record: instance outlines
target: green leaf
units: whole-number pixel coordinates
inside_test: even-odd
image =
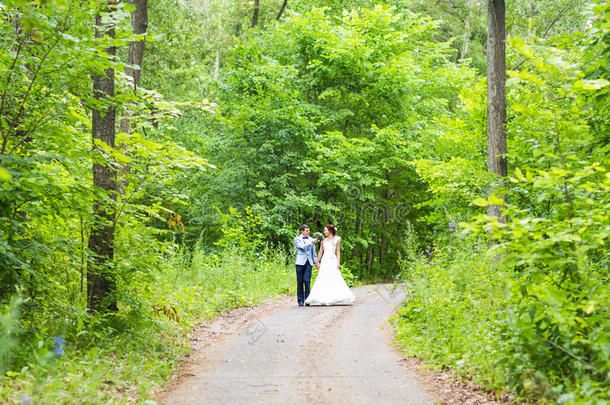
[[[529,59],[533,58],[534,54],[533,49],[528,45],[519,37],[514,37],[509,40],[510,44],[520,53],[528,59]]]
[[[489,196],[489,203],[490,203],[494,205],[506,205],[506,203],[503,199],[492,194],[492,195]]]
[[[11,179],[11,176],[9,172],[3,168],[0,167],[0,180],[3,181],[7,182],[8,181]]]
[[[489,201],[488,201],[484,199],[479,197],[480,198],[477,198],[473,201],[472,202],[473,204],[478,206],[485,207],[489,205]]]
[[[515,170],[515,174],[520,181],[525,182],[527,181],[523,173],[519,167],[516,167]]]
[[[575,83],[574,86],[575,89],[586,90],[598,90],[609,85],[610,81],[603,79],[597,79],[593,80],[580,80]]]

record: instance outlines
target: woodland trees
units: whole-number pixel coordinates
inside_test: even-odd
[[[438,143],[432,156],[414,163],[435,194],[431,201],[436,209],[450,213],[446,237],[439,237],[423,256],[412,249],[403,271],[412,298],[404,308],[399,329],[406,343],[417,346],[412,352],[429,354],[430,361],[481,375],[480,381],[490,386],[509,387],[518,396],[548,402],[597,403],[606,399],[608,352],[601,342],[609,339],[607,303],[609,290],[601,286],[609,281],[606,241],[609,229],[608,204],[608,153],[607,130],[608,106],[607,34],[608,4],[599,4],[591,8],[591,26],[584,31],[526,41],[519,37],[509,38],[507,56],[518,62],[518,70],[508,70],[506,131],[510,161],[505,185],[506,201],[493,196],[471,198],[494,187],[498,178],[488,178],[472,145],[486,139],[480,125],[485,116],[479,100],[484,100],[484,84],[462,91],[463,113],[448,123],[441,138],[459,143],[460,155],[446,153],[447,141]],[[507,224],[501,223],[479,210],[490,205],[502,205]],[[474,218],[460,209],[460,201],[472,200],[471,209],[480,211]],[[491,232],[495,246],[488,251],[484,248]],[[459,221],[468,233],[460,234],[456,225]],[[476,340],[460,336],[477,336]]]
[[[80,387],[60,372],[88,375],[93,365],[112,375],[115,365],[137,381],[134,363],[161,381],[179,355],[177,339],[196,319],[267,294],[287,292],[289,245],[301,222],[316,230],[333,221],[343,238],[346,277],[368,281],[396,279],[405,281],[410,298],[400,315],[400,334],[431,360],[480,377],[483,384],[527,398],[584,403],[601,398],[608,373],[608,126],[608,4],[583,1],[478,1],[363,0],[225,1],[83,2],[9,0],[0,5],[0,185],[0,371],[7,376],[0,386],[0,399],[22,391],[45,397],[40,385]],[[78,393],[94,402],[100,390],[120,390],[100,377]],[[139,362],[138,350],[149,350],[153,370]],[[486,214],[490,207],[501,208],[506,222],[495,220]],[[57,346],[74,349],[71,357],[58,355]]]
[[[506,95],[505,82],[506,78],[505,15],[505,5],[503,0],[489,0],[487,5],[488,13],[487,17],[488,27],[487,54],[487,136],[488,172],[496,174],[500,179],[507,177],[507,145],[505,129],[506,119]],[[501,220],[503,220],[500,206],[491,203],[488,207],[488,214]]]
[[[106,194],[105,198],[96,200],[94,205],[92,225],[87,246],[91,252],[91,256],[87,270],[87,306],[94,310],[108,309],[117,310],[115,293],[116,285],[112,271],[114,256],[114,240],[116,211],[113,206],[116,201],[116,195],[118,188],[116,168],[112,168],[113,162],[97,162],[93,161],[93,186],[99,188]],[[98,106],[92,110],[92,135],[94,151],[100,152],[103,147],[115,148],[116,127],[116,105],[110,100],[115,94],[115,70],[110,66],[101,73],[93,75],[93,96],[96,100]],[[107,37],[111,40],[115,38],[115,30],[113,21],[103,21],[102,15],[98,13],[96,17],[96,38],[102,38]],[[105,51],[109,57],[116,56],[116,46],[110,45]],[[108,4],[107,16],[112,17],[112,12],[117,4],[111,0]],[[102,141],[105,145],[95,144]]]

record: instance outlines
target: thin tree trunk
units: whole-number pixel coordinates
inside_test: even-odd
[[[131,79],[131,84],[135,95],[139,86],[143,62],[144,51],[146,41],[144,37],[135,41],[131,41],[129,45],[128,60],[127,62],[126,73]],[[147,0],[134,0],[135,10],[131,13],[133,32],[137,35],[142,35],[146,33],[148,25]],[[128,102],[125,106],[119,128],[119,132],[128,134],[132,134],[131,118],[133,113],[133,102]],[[130,165],[125,165],[121,167],[121,179],[120,190],[122,195],[123,189],[127,187],[129,181],[126,175],[130,172]],[[120,144],[119,149],[125,149],[125,144]],[[130,155],[128,151],[126,155]]]
[[[506,69],[505,46],[505,0],[488,0],[488,16],[487,67],[487,89],[488,93],[487,106],[488,132],[488,171],[495,174],[500,178],[507,177],[507,163],[506,159],[507,145],[505,129],[506,113],[506,104],[505,83]],[[496,217],[500,222],[506,222],[501,212],[501,206],[495,205],[488,205],[488,215]],[[491,193],[495,191],[496,187],[490,189]],[[504,199],[503,195],[498,197]]]
[[[374,248],[372,244],[370,244],[368,248],[367,255],[367,268],[369,275],[372,268],[373,263],[374,259]]]
[[[214,76],[213,74],[214,79],[218,79],[220,66],[220,50],[218,49],[216,49],[215,61],[214,70]]]
[[[87,305],[89,309],[98,312],[102,310],[116,310],[116,298],[114,294],[116,287],[115,277],[112,273],[114,254],[114,223],[115,211],[113,207],[117,190],[116,174],[109,164],[102,164],[95,162],[92,167],[94,187],[99,188],[107,192],[109,201],[99,200],[95,202],[93,209],[93,221],[88,246],[91,252],[91,258],[88,263],[87,276]],[[92,129],[93,147],[96,152],[101,153],[101,148],[95,144],[96,140],[103,142],[114,149],[115,144],[116,107],[107,99],[114,96],[114,69],[108,67],[102,75],[94,75],[93,80],[93,93],[95,98],[104,102],[106,106],[98,107],[92,111]],[[114,39],[115,32],[113,27],[103,28],[102,17],[99,13],[96,17],[96,38],[102,38],[106,35]],[[116,53],[116,48],[112,46],[104,50],[112,58]],[[117,4],[112,0],[108,3],[111,9]]]
[[[276,18],[276,20],[279,20],[281,17],[283,13],[286,6],[287,6],[288,0],[284,0],[282,4],[280,9]]]
[[[254,5],[254,9],[252,21],[252,26],[253,28],[257,26],[258,24],[259,11],[260,7],[259,4],[259,0],[255,0]]]
[[[471,26],[471,22],[474,18],[474,10],[476,6],[474,0],[469,0],[466,5],[467,9],[467,13],[466,18],[464,22],[465,31],[463,37],[464,42],[461,49],[460,55],[461,59],[465,59],[469,49],[470,39],[471,33],[472,31]]]
[[[139,85],[145,47],[146,41],[144,37],[136,41],[132,41],[130,44],[128,60],[128,65],[136,65],[140,68],[132,69],[128,67],[126,71],[129,76],[133,77],[133,86],[136,91]],[[146,34],[148,25],[147,0],[134,0],[134,4],[136,8],[132,13],[132,23],[134,35],[142,35]]]
[[[80,289],[81,297],[84,289],[84,279],[85,271],[84,273],[85,261],[85,250],[84,245],[85,241],[84,230],[83,218],[81,214],[80,217],[80,225],[81,247],[81,252],[80,275]]]
[[[379,258],[379,262],[380,266],[383,266],[384,258],[387,247],[388,240],[386,234],[386,225],[388,221],[388,210],[389,202],[388,204],[389,196],[389,189],[387,185],[382,194],[383,199],[385,207],[382,212],[381,219],[382,222],[380,231],[381,231],[380,239]],[[385,177],[388,185],[390,181],[390,177],[387,171]]]
[[[469,45],[471,32],[471,29],[469,20],[466,20],[465,25],[465,32],[463,38],[464,43],[463,43],[461,51],[461,59],[465,59],[469,49]]]
[[[134,92],[138,89],[140,81],[145,45],[145,39],[143,38],[136,41],[130,41],[126,73],[131,79]],[[136,8],[132,13],[132,22],[134,34],[139,35],[146,34],[148,23],[147,4],[147,0],[133,0]],[[120,132],[127,133],[132,133],[130,124],[131,114],[131,107],[128,105],[125,111],[125,115],[120,122]],[[133,68],[134,64],[138,68]]]
[[[355,226],[355,230],[354,234],[356,239],[359,237],[361,225],[361,221],[360,218],[362,214],[362,208],[359,209],[360,213],[359,215],[358,210],[356,213]],[[354,246],[352,252],[352,256],[356,257],[358,252],[358,245],[355,240]]]

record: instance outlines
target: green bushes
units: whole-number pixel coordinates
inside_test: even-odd
[[[436,22],[409,12],[401,13],[387,4],[355,9],[344,13],[343,9],[315,8],[315,2],[301,4],[304,13],[287,14],[278,22],[243,38],[227,52],[218,77],[210,82],[218,105],[218,114],[215,119],[193,117],[178,120],[171,136],[180,143],[187,135],[193,148],[206,156],[213,156],[218,169],[194,176],[183,182],[185,194],[196,195],[193,205],[183,212],[186,219],[202,225],[200,229],[193,227],[186,233],[203,231],[208,239],[222,220],[204,206],[217,206],[225,213],[229,206],[248,207],[262,219],[261,232],[265,240],[277,245],[291,246],[295,231],[303,222],[319,232],[329,222],[334,223],[344,240],[344,263],[362,279],[386,279],[396,271],[403,222],[407,219],[418,225],[417,217],[429,210],[416,206],[428,197],[408,158],[429,141],[421,142],[421,132],[438,126],[431,117],[441,117],[456,108],[458,91],[476,75],[464,64],[451,63],[450,44],[435,42]]]
[[[0,375],[1,375],[11,368],[12,362],[15,355],[19,335],[21,331],[21,328],[19,324],[19,316],[21,308],[23,304],[23,300],[22,295],[18,294],[13,296],[9,304],[2,307],[0,313],[0,331],[2,332],[0,335]]]
[[[457,239],[454,243],[436,247],[430,246],[422,254],[417,253],[415,245],[410,246],[408,259],[403,262],[403,278],[406,283],[407,300],[399,313],[397,328],[397,339],[402,342],[408,355],[420,357],[437,364],[451,367],[462,374],[477,374],[476,381],[497,388],[499,380],[493,354],[498,350],[494,345],[499,314],[505,309],[509,298],[508,289],[508,274],[493,269],[490,261],[486,259],[480,243],[473,239]]]
[[[573,248],[553,246],[559,237],[570,233],[569,225],[544,226],[544,237],[533,237],[528,231],[536,233],[536,223],[545,224],[541,219],[531,218],[518,228],[525,220],[516,216],[511,218],[504,232],[512,232],[513,236],[499,239],[501,243],[488,252],[474,236],[461,235],[418,254],[411,238],[408,259],[403,262],[403,276],[407,283],[407,300],[398,317],[397,330],[398,340],[404,344],[407,354],[421,357],[437,365],[449,367],[492,389],[512,391],[517,397],[546,402],[602,404],[607,398],[608,377],[610,369],[610,340],[608,278],[605,255],[583,248],[601,242],[596,233],[607,229],[607,224],[599,223],[589,232],[573,227],[571,232],[583,238]],[[516,229],[521,229],[521,238],[514,235]],[[548,253],[557,257],[552,261],[547,258]],[[573,223],[578,223],[580,218],[573,218]]]

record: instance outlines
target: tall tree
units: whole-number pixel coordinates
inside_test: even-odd
[[[252,20],[252,27],[256,27],[258,25],[259,11],[260,9],[259,0],[255,0],[254,3],[254,8]]]
[[[505,0],[488,0],[488,15],[487,66],[487,112],[488,134],[488,171],[502,178],[507,176],[507,163],[506,159],[507,145],[505,129],[506,113],[506,95],[505,91],[506,73],[505,38]],[[499,205],[488,205],[488,214],[504,221]],[[498,187],[493,187],[491,192],[495,191]]]
[[[95,159],[92,168],[94,186],[102,190],[107,195],[96,200],[93,209],[93,221],[88,246],[92,255],[88,263],[87,282],[87,302],[88,308],[95,311],[108,310],[116,310],[116,300],[114,293],[116,284],[112,270],[114,257],[115,205],[117,189],[116,171],[109,162],[100,163],[101,159]],[[116,107],[111,99],[115,94],[114,69],[110,67],[104,70],[104,74],[93,75],[93,95],[96,100],[95,106],[92,112],[92,134],[93,148],[96,153],[103,154],[102,149],[98,143],[102,142],[111,148],[115,148],[115,135]],[[101,39],[106,36],[112,39],[115,35],[114,25],[112,21],[104,23],[101,11],[96,16],[96,26],[95,37]],[[109,58],[116,56],[116,48],[113,44],[104,50]],[[110,12],[114,9],[117,0],[109,0],[107,4]]]
[[[133,85],[134,89],[137,89],[139,85],[145,46],[145,38],[142,37],[130,43],[128,62],[129,66],[127,72],[134,80]],[[133,32],[137,35],[142,35],[146,33],[148,26],[148,4],[147,0],[134,0],[135,8],[131,15],[132,19]],[[137,68],[133,69],[133,65],[137,66]]]
[[[137,40],[130,42],[126,72],[131,79],[134,92],[138,89],[140,81],[140,77],[142,69],[144,51],[145,47],[145,38],[139,37]],[[148,25],[148,7],[147,0],[134,0],[135,9],[131,15],[134,34],[140,36],[146,33]],[[130,119],[131,109],[127,105],[124,116],[121,120],[119,131],[126,133],[131,133]]]

